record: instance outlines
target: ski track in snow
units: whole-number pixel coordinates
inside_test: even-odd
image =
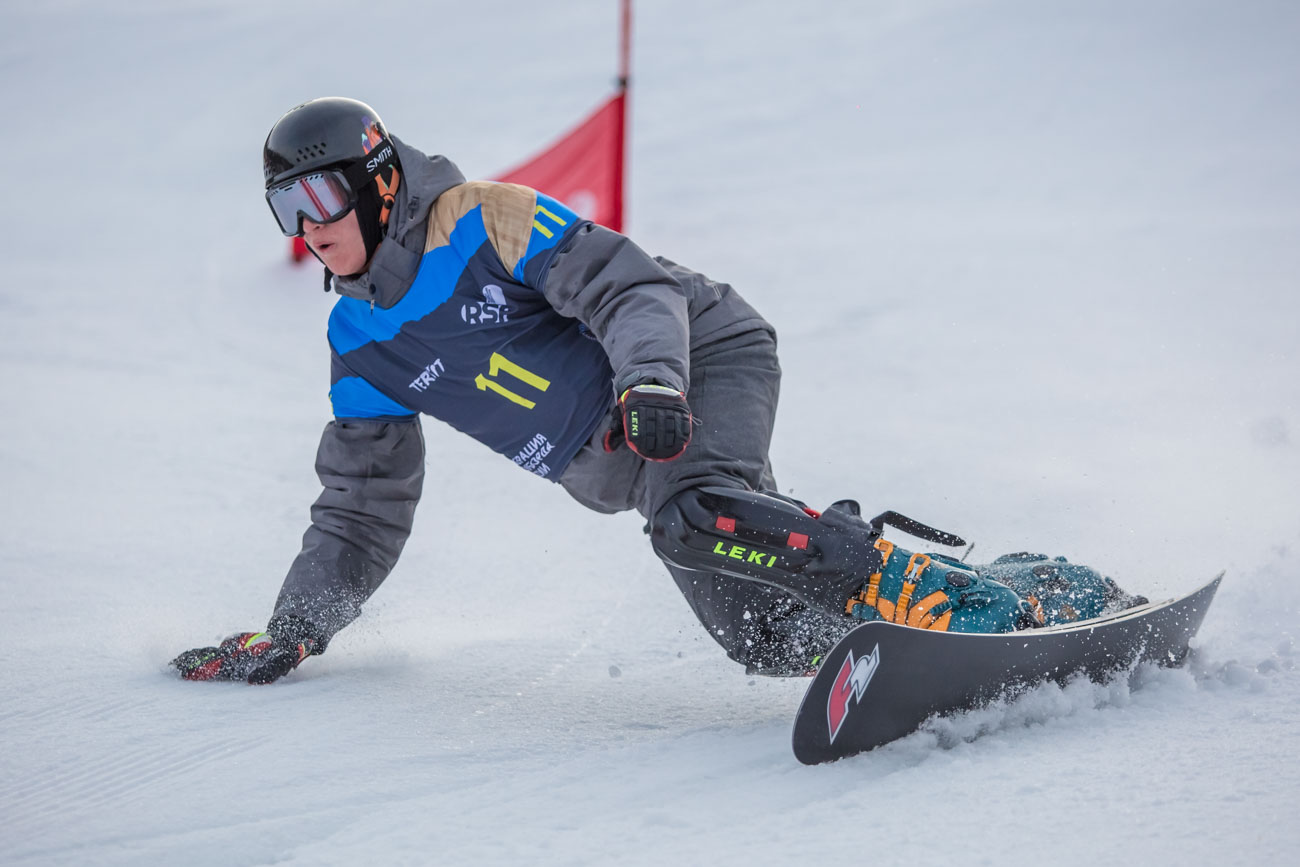
[[[642,3],[636,12],[629,232],[646,248],[730,282],[778,327],[785,375],[773,456],[780,485],[816,507],[848,495],[975,538],[978,558],[1029,548],[1090,563],[1151,598],[1178,595],[1228,570],[1186,668],[1140,668],[1114,683],[1051,685],[923,728],[870,754],[810,769],[793,760],[788,737],[805,682],[750,678],[721,656],[650,553],[637,516],[598,516],[441,426],[426,423],[430,472],[413,536],[394,575],[327,653],[270,689],[182,683],[164,671],[174,653],[264,623],[317,491],[311,457],[329,409],[320,271],[290,267],[261,197],[256,151],[278,114],[309,96],[345,93],[371,102],[400,137],[454,158],[471,177],[492,176],[559,134],[603,98],[614,72],[616,4],[609,0],[446,8],[394,0],[370,24],[389,39],[381,85],[372,62],[308,62],[301,46],[347,46],[356,8],[341,2],[69,3],[0,8],[0,82],[11,123],[0,295],[0,469],[0,863],[9,865],[873,863],[904,864],[1290,863],[1300,842],[1296,577],[1300,547],[1300,207],[1300,10],[1287,1],[954,0],[736,4]]]

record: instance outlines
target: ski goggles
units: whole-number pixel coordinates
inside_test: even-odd
[[[317,223],[329,223],[342,218],[356,205],[358,192],[388,165],[393,155],[390,144],[385,140],[371,152],[378,154],[368,160],[358,160],[346,169],[325,169],[302,176],[267,190],[265,197],[284,235],[291,237],[303,235],[302,222],[304,218]]]

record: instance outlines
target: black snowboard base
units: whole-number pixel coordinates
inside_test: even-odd
[[[1061,683],[1081,673],[1100,683],[1142,661],[1170,667],[1181,664],[1222,579],[1221,575],[1183,598],[1142,605],[1119,613],[1072,624],[1004,634],[980,634],[935,632],[882,622],[868,622],[851,630],[831,649],[808,688],[795,719],[792,739],[795,756],[806,765],[831,761],[871,749],[915,731],[927,718],[971,709],[1049,680]]]

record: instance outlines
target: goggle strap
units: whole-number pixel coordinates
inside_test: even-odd
[[[386,227],[392,209],[395,204],[395,193],[400,180],[400,173],[394,166],[389,183],[385,183],[381,175],[376,175],[375,182],[381,195],[382,206],[379,218],[380,225]]]
[[[385,148],[389,148],[389,156],[384,160],[376,163],[373,169],[368,167],[371,158],[363,158],[356,161],[344,172],[344,176],[353,191],[359,191],[373,178],[379,175],[385,167],[396,159],[396,151],[390,139],[385,137],[370,150],[369,154],[382,154]]]

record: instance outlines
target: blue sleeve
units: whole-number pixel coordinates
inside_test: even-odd
[[[414,411],[385,395],[363,378],[350,374],[336,352],[332,352],[330,397],[334,416],[339,419],[362,419],[386,421],[413,421],[416,415]]]

